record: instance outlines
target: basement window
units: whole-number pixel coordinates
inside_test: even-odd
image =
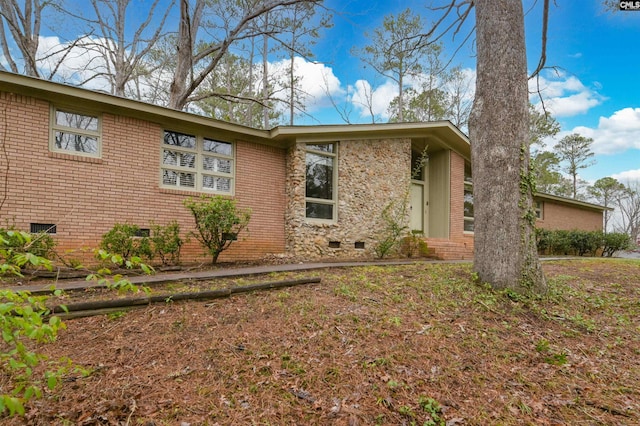
[[[148,228],[139,228],[139,229],[135,231],[135,237],[139,237],[143,238],[146,237],[150,237],[150,229]]]
[[[333,248],[336,249],[340,248],[341,244],[339,241],[330,241],[329,244],[329,248]]]
[[[359,241],[357,242],[355,242],[354,247],[356,249],[361,249],[359,250],[365,249],[365,242]]]

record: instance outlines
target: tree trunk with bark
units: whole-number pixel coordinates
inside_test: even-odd
[[[477,48],[477,76],[475,100],[470,120],[470,134],[474,188],[475,236],[474,269],[481,281],[487,282],[499,289],[509,289],[522,293],[542,293],[546,291],[546,282],[537,253],[534,228],[536,216],[532,207],[532,182],[529,161],[528,141],[529,137],[527,73],[523,7],[521,1],[505,0],[475,0]]]

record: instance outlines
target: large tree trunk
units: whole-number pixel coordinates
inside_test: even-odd
[[[540,293],[546,291],[546,283],[537,254],[534,229],[535,217],[532,207],[532,191],[529,168],[529,152],[528,93],[523,9],[521,1],[507,0],[476,0],[477,72],[475,100],[470,120],[470,130],[475,220],[475,253],[474,268],[481,280],[501,289],[507,288],[523,293]]]

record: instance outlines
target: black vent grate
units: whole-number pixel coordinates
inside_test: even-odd
[[[30,232],[33,233],[41,233],[56,234],[57,230],[55,224],[34,223],[30,223]]]

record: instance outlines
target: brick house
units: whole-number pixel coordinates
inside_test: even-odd
[[[52,229],[60,252],[76,258],[88,257],[102,237],[116,223],[131,223],[147,229],[151,223],[164,224],[177,219],[184,233],[193,229],[193,220],[182,201],[205,194],[235,197],[239,206],[253,210],[248,232],[220,256],[222,261],[259,259],[270,254],[284,254],[303,259],[338,258],[371,258],[382,227],[382,211],[392,202],[412,230],[421,232],[440,258],[470,258],[473,244],[473,210],[471,194],[469,140],[450,122],[278,127],[271,130],[259,130],[101,93],[0,71],[0,165],[6,183],[0,217],[23,230]],[[602,206],[540,194],[536,197],[541,227],[550,228],[602,229]],[[202,250],[194,240],[183,248],[183,260],[203,260]],[[429,155],[426,164],[420,161],[423,151]]]

